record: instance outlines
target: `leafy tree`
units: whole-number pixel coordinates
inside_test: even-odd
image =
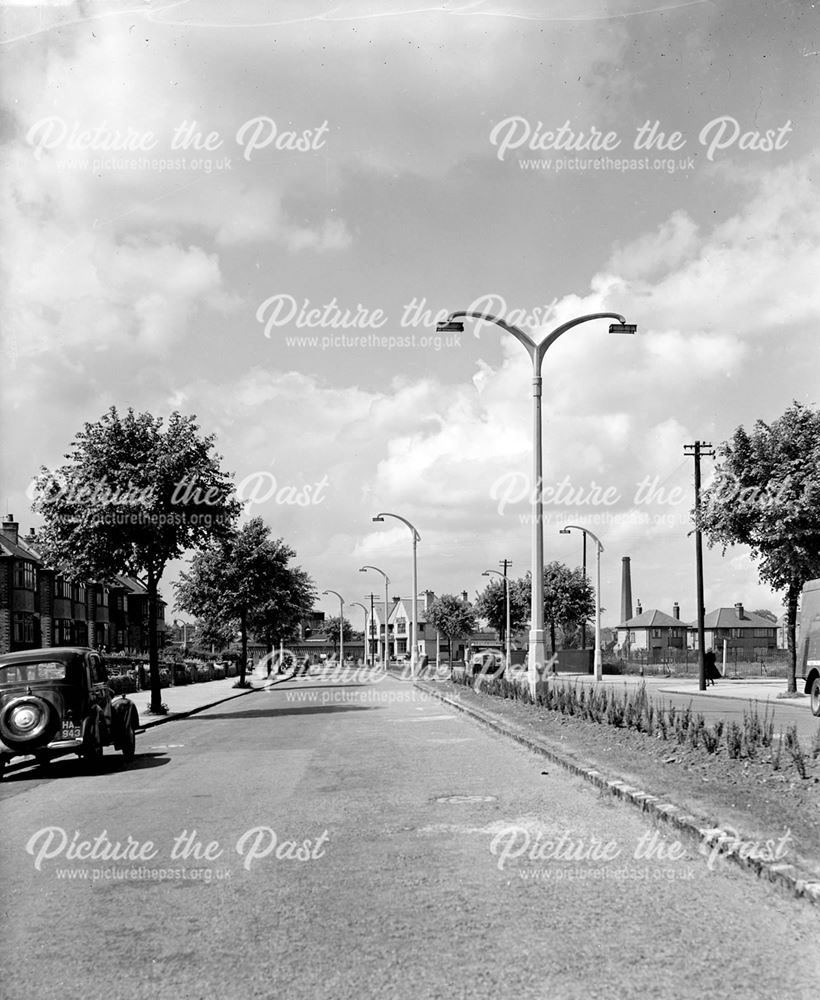
[[[289,577],[286,581],[286,587],[280,591],[275,601],[261,614],[262,622],[255,628],[255,634],[265,644],[269,655],[277,643],[290,641],[297,636],[300,624],[312,608],[316,595],[315,587],[309,575],[301,567],[291,567],[289,571]]]
[[[452,665],[452,639],[468,637],[476,630],[476,617],[474,609],[469,603],[454,595],[443,595],[434,601],[426,611],[426,619],[435,629],[447,638],[450,661]]]
[[[168,561],[227,533],[241,509],[228,475],[220,469],[220,457],[212,452],[214,436],[200,436],[194,418],[172,413],[165,428],[162,419],[147,413],[135,414],[131,408],[122,416],[113,406],[97,423],[86,423],[73,442],[65,464],[53,471],[43,468],[36,482],[33,509],[45,519],[37,540],[47,562],[68,579],[106,581],[121,573],[143,578],[148,592],[151,711],[162,712],[156,627],[159,584]]]
[[[324,631],[330,640],[335,649],[339,649],[340,620],[339,616],[335,616],[326,619],[324,623]],[[345,644],[349,642],[354,638],[354,633],[350,623],[345,617],[342,632]]]
[[[736,429],[732,438],[718,447],[714,480],[701,496],[700,526],[710,546],[749,545],[753,559],[759,560],[758,571],[761,580],[777,591],[784,591],[790,666],[787,691],[796,692],[796,650],[795,633],[798,601],[805,581],[820,576],[820,413],[796,401],[770,425],[758,419],[750,433],[740,426]]]
[[[560,631],[567,641],[571,641],[584,622],[588,623],[595,613],[595,601],[594,590],[588,578],[580,567],[572,570],[564,564],[554,561],[547,564],[544,569],[544,620],[550,634],[551,653],[555,654],[557,632]],[[531,575],[528,571],[524,579],[526,591],[531,594],[530,585]]]
[[[506,614],[505,583],[495,576],[482,593],[478,595],[474,606],[477,615],[487,621],[489,626],[504,636],[506,631]],[[530,595],[526,581],[522,579],[509,579],[510,613],[510,626],[513,633],[522,628],[527,622],[529,617]]]
[[[292,630],[294,621],[308,613],[313,604],[315,589],[303,570],[287,566],[296,553],[280,539],[270,539],[270,528],[257,516],[224,539],[214,543],[195,555],[189,572],[182,574],[175,586],[178,607],[204,620],[212,632],[239,630],[242,648],[238,686],[246,686],[248,633],[276,630],[280,614],[284,631]]]

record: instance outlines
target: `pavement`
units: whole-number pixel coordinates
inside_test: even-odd
[[[238,678],[233,677],[207,682],[163,688],[161,693],[162,701],[168,708],[168,713],[164,715],[149,715],[150,692],[146,690],[131,694],[127,696],[136,706],[139,713],[140,725],[138,732],[195,714],[220,703],[242,697],[288,679],[290,675],[258,676],[251,672],[245,676],[250,687],[242,689],[234,688]]]

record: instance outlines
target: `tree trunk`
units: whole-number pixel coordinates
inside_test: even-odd
[[[247,616],[246,609],[243,608],[240,615],[241,647],[239,683],[239,687],[244,687],[246,683],[247,655],[247,647],[248,643],[247,636]]]
[[[151,697],[150,702],[150,712],[155,713],[163,713],[159,672],[157,630],[158,581],[153,565],[149,562],[147,569],[148,612],[149,668],[149,676]]]
[[[789,656],[789,668],[787,693],[796,693],[796,662],[797,658],[796,639],[796,624],[798,600],[802,589],[800,581],[792,581],[787,592],[787,640]]]
[[[555,623],[551,619],[550,624],[550,630],[551,652],[554,655],[556,651],[556,636]]]

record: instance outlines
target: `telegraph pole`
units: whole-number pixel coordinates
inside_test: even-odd
[[[706,691],[705,660],[705,635],[704,620],[705,616],[703,572],[702,535],[700,528],[700,503],[701,477],[700,460],[702,456],[711,457],[715,454],[710,443],[696,440],[693,445],[684,445],[685,455],[694,457],[695,520],[696,567],[697,589],[698,664],[699,678],[699,691]]]

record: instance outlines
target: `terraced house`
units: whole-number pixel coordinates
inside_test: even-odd
[[[66,580],[45,564],[37,548],[35,529],[21,539],[18,524],[11,515],[6,515],[0,527],[0,653],[43,647],[79,645],[131,652],[146,652],[148,648],[148,597],[146,587],[134,577],[118,576],[106,583],[93,582],[79,583]],[[158,639],[160,646],[164,645],[164,625],[165,603],[160,600],[158,608]]]

